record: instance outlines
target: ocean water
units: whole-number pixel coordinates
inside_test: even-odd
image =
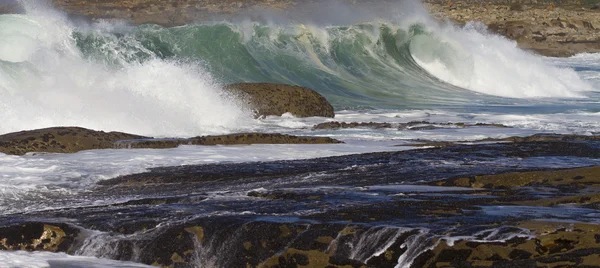
[[[117,150],[87,151],[74,154],[30,154],[23,156],[0,155],[0,213],[5,214],[116,202],[123,200],[80,200],[72,197],[89,190],[99,181],[123,175],[142,172],[152,167],[194,164],[304,159],[349,154],[414,149],[403,145],[417,139],[441,141],[463,141],[547,133],[592,135],[600,132],[600,54],[581,54],[568,58],[546,58],[519,49],[515,42],[489,32],[484,25],[473,22],[461,27],[434,20],[417,4],[397,4],[382,15],[349,7],[331,20],[306,16],[288,18],[266,11],[254,16],[241,15],[233,19],[202,22],[169,28],[153,25],[136,26],[114,21],[86,22],[74,19],[37,1],[23,1],[26,14],[0,15],[0,134],[53,126],[77,126],[99,130],[127,132],[158,137],[184,137],[253,131],[334,137],[347,143],[339,145],[266,145],[205,147],[187,146],[164,150]],[[239,82],[266,82],[294,84],[312,88],[326,97],[336,109],[336,118],[295,118],[292,114],[255,120],[250,112],[220,90],[224,85]],[[48,253],[0,252],[0,267],[59,267],[68,262],[71,267],[143,267],[136,264]],[[478,127],[466,128],[452,127],[418,130],[377,129],[313,130],[313,125],[329,121],[405,123],[411,121],[502,124],[512,128]]]

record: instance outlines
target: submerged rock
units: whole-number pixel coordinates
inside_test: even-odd
[[[5,154],[22,155],[28,152],[72,153],[84,150],[113,148],[114,141],[123,140],[149,138],[143,136],[119,132],[110,132],[98,131],[77,127],[54,127],[49,128],[11,133],[0,136],[0,152]]]
[[[329,117],[334,117],[334,110],[330,103],[321,95],[315,91],[304,87],[281,84],[259,83],[243,83],[239,84],[231,84],[224,89],[239,97],[255,112],[255,116],[259,117],[272,115],[279,116],[286,113],[290,113],[297,117],[310,117],[314,116]]]

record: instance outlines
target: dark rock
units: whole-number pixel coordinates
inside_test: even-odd
[[[0,152],[7,154],[22,155],[28,152],[72,153],[84,150],[113,148],[113,144],[119,140],[140,139],[148,137],[119,132],[108,132],[98,131],[77,127],[56,127],[11,133],[0,136]]]
[[[22,224],[4,227],[0,227],[0,250],[15,250],[38,251],[67,252],[73,243],[79,233],[79,229],[75,228],[63,223],[28,222]]]
[[[567,266],[584,266],[597,263],[599,259],[597,254],[600,249],[594,242],[593,235],[599,232],[596,224],[576,224],[579,230],[567,230],[560,228],[560,223],[537,221],[519,223],[519,226],[534,231],[536,236],[532,239],[513,238],[505,242],[497,243],[470,241],[465,240],[456,242],[450,246],[442,240],[432,249],[425,252],[413,263],[413,267],[438,267],[442,264],[457,267],[537,267],[561,263]],[[551,233],[546,230],[557,230]]]
[[[333,129],[360,128],[371,128],[375,129],[388,128],[392,128],[393,126],[392,124],[388,123],[380,123],[372,122],[364,123],[351,122],[353,123],[339,122],[335,121],[333,122],[327,122],[318,124],[313,127],[314,130],[327,129]]]
[[[501,174],[451,178],[445,180],[431,183],[435,185],[452,186],[482,188],[497,188],[502,189],[512,187],[519,187],[539,184],[556,186],[563,185],[581,184],[592,185],[600,185],[600,166],[590,167],[566,169],[559,170],[541,171],[514,172]]]
[[[203,145],[207,146],[218,145],[238,145],[261,144],[335,144],[344,142],[327,137],[296,136],[274,133],[242,133],[238,134],[233,134],[210,136],[205,136],[186,139],[153,139],[131,140],[118,141],[114,144],[114,148],[125,148],[129,149],[138,148],[153,148],[157,149],[168,148],[174,148],[180,145]]]
[[[432,130],[432,129],[456,127],[462,128],[471,127],[490,127],[509,128],[509,127],[501,124],[483,123],[469,124],[460,122],[456,123],[448,122],[439,123],[426,121],[413,121],[405,123],[390,123],[382,122],[384,123],[374,122],[349,122],[351,123],[343,122],[334,121],[330,122],[326,122],[318,124],[313,127],[313,130],[328,129],[337,129],[360,128],[371,128],[375,129],[390,128],[396,128],[400,130]]]
[[[521,203],[566,196],[557,190],[559,185],[588,186],[578,197],[585,203],[599,200],[600,168],[529,170],[519,165],[524,157],[576,155],[593,158],[600,154],[595,136],[540,135],[521,139],[533,141],[492,144],[461,145],[401,152],[385,152],[302,160],[249,163],[230,163],[157,168],[143,174],[135,174],[107,181],[84,196],[103,200],[107,197],[119,200],[124,196],[137,198],[113,204],[55,209],[2,217],[9,227],[16,227],[24,217],[74,221],[83,228],[102,231],[112,239],[101,239],[104,258],[134,261],[166,267],[191,267],[208,264],[219,267],[396,267],[401,257],[417,257],[411,267],[526,267],[562,265],[571,266],[591,266],[598,263],[600,250],[598,225],[580,223],[595,217],[584,212],[569,221],[549,222],[557,218],[548,213],[549,223],[535,220],[528,213],[513,213],[507,216],[488,215],[485,206],[532,206]],[[449,192],[445,189],[424,193],[410,188],[429,180],[451,177],[466,178],[462,183],[469,186],[479,183],[494,190],[462,190]],[[27,244],[37,241],[43,232],[29,227],[5,231],[0,243]],[[514,178],[521,185],[545,186],[541,195],[524,194],[533,187],[501,190],[503,181]],[[234,201],[206,197],[215,190],[246,194],[257,198],[238,198]],[[397,183],[407,184],[408,189],[400,191],[378,190],[378,185],[391,185],[395,188]],[[508,164],[472,165],[478,161],[485,163],[497,159],[513,158]],[[253,211],[253,214],[219,215],[221,211]],[[446,243],[444,236],[475,238]],[[438,165],[442,161],[461,161],[459,165]],[[299,183],[298,179],[319,173],[308,182]],[[311,214],[293,215],[292,211],[311,211]],[[321,185],[353,186],[322,189]],[[513,234],[528,235],[507,240]],[[487,176],[494,180],[479,180]],[[138,183],[140,188],[129,187]]]
[[[186,139],[154,139],[142,136],[118,132],[109,132],[97,131],[76,127],[57,127],[51,128],[11,133],[0,136],[0,153],[20,155],[30,152],[72,153],[84,150],[117,148],[116,149],[151,148],[159,149],[166,148],[174,148],[180,145],[226,145],[249,144],[334,144],[343,142],[327,137],[296,136],[273,133],[245,133],[211,136],[205,136]]]
[[[320,94],[310,89],[298,86],[280,84],[258,83],[242,83],[228,86],[224,89],[241,98],[255,113],[257,117],[273,115],[280,116],[285,113],[290,113],[298,117],[310,117],[314,116],[329,117],[334,117],[334,110],[330,103]]]

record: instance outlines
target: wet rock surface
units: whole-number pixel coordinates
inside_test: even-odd
[[[74,244],[76,236],[79,234],[80,230],[67,224],[61,223],[26,222],[18,224],[0,227],[0,250],[15,250],[38,251],[65,252],[69,252],[70,247]]]
[[[394,128],[400,130],[427,130],[449,128],[485,127],[489,127],[508,128],[510,127],[501,124],[481,123],[469,124],[460,122],[456,123],[448,122],[443,122],[439,123],[426,121],[413,121],[405,123],[367,122],[343,122],[333,121],[331,122],[326,122],[318,124],[313,127],[313,130],[332,129],[341,129],[364,128],[376,129],[389,128]]]
[[[35,130],[23,131],[1,135],[0,138],[0,153],[20,155],[30,152],[42,152],[71,153],[83,150],[100,149],[112,148],[114,143],[119,140],[142,139],[147,137],[125,133],[96,131],[78,127],[55,127]]]
[[[113,148],[125,148],[129,149],[138,148],[174,148],[180,145],[202,145],[206,146],[217,145],[239,145],[262,144],[333,144],[342,142],[331,138],[325,137],[296,136],[283,134],[271,133],[242,133],[238,134],[233,134],[210,136],[204,136],[186,139],[157,139],[135,140],[129,140],[119,141],[114,144]]]
[[[554,142],[558,146],[562,143],[582,141],[596,141],[600,140],[600,136],[596,135],[591,136],[581,135],[565,135],[545,133],[522,137],[520,136],[515,136],[504,138],[489,138],[472,141],[458,141],[454,142],[446,141],[435,141],[420,139],[411,140],[415,143],[403,144],[398,146],[428,147],[443,147],[471,143],[503,142],[519,143],[536,142]],[[595,154],[591,152],[593,156]]]
[[[537,221],[528,221],[519,223],[517,228],[523,228],[523,237],[517,237],[501,242],[487,242],[462,240],[450,245],[445,241],[438,241],[436,246],[422,254],[413,264],[419,267],[438,267],[442,266],[461,267],[553,267],[557,266],[574,267],[593,267],[598,265],[599,261],[600,245],[595,238],[600,230],[597,225],[560,223]],[[492,233],[481,233],[483,237]]]
[[[505,188],[529,186],[544,186],[555,187],[582,184],[588,186],[600,185],[600,167],[588,167],[584,168],[560,170],[521,172],[514,172],[501,174],[454,178],[448,179],[434,184],[441,186],[453,186],[479,188]]]
[[[311,89],[304,87],[280,84],[260,83],[242,83],[226,86],[225,90],[240,98],[250,109],[254,111],[256,117],[260,117],[272,115],[279,116],[286,113],[290,113],[297,117],[310,117],[314,116],[329,117],[334,117],[334,112],[333,107],[322,95]]]
[[[145,263],[163,267],[194,267],[204,265],[219,267],[401,267],[494,267],[519,266],[594,265],[598,257],[600,173],[600,142],[594,136],[554,136],[550,138],[528,138],[513,142],[450,146],[399,152],[374,153],[304,160],[249,163],[232,163],[156,168],[144,173],[129,175],[101,182],[94,190],[69,198],[114,201],[90,207],[68,207],[29,214],[25,212],[0,216],[0,245],[11,245],[32,250],[51,250]],[[57,244],[43,235],[45,226],[75,226],[85,231],[69,232],[78,238]],[[33,221],[37,230],[33,232],[23,226]],[[41,237],[49,246],[36,245]]]
[[[331,138],[323,137],[297,136],[273,133],[245,133],[198,137],[185,139],[160,139],[119,132],[105,132],[76,127],[56,127],[51,128],[11,133],[0,136],[0,153],[16,155],[22,155],[29,152],[72,153],[84,150],[101,149],[117,149],[150,148],[160,149],[169,148],[174,148],[180,145],[237,145],[260,144],[333,144],[342,142]]]

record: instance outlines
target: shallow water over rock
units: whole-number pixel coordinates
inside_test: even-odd
[[[429,265],[433,263],[473,263],[479,256],[473,248],[497,245],[514,245],[518,249],[484,260],[494,265],[520,259],[537,260],[558,254],[555,246],[541,243],[538,248],[526,246],[547,236],[524,223],[531,221],[557,222],[554,229],[573,236],[572,229],[559,229],[579,222],[600,223],[597,194],[600,188],[600,168],[584,166],[599,166],[598,151],[599,142],[590,137],[586,140],[561,139],[492,144],[458,145],[400,152],[373,153],[303,160],[250,163],[229,163],[156,168],[144,173],[129,175],[101,182],[98,186],[73,198],[92,200],[125,200],[104,205],[45,210],[32,213],[17,213],[0,217],[0,234],[28,232],[28,228],[41,228],[39,237],[7,240],[3,248],[41,249],[170,267],[241,267],[245,266],[280,267],[304,266],[397,267]],[[566,248],[567,252],[585,248],[587,252],[570,255],[569,262],[584,263],[597,247],[573,238],[574,245]],[[73,239],[45,240],[48,228]],[[576,168],[548,173],[544,171],[554,168]],[[584,195],[590,198],[573,199]]]

